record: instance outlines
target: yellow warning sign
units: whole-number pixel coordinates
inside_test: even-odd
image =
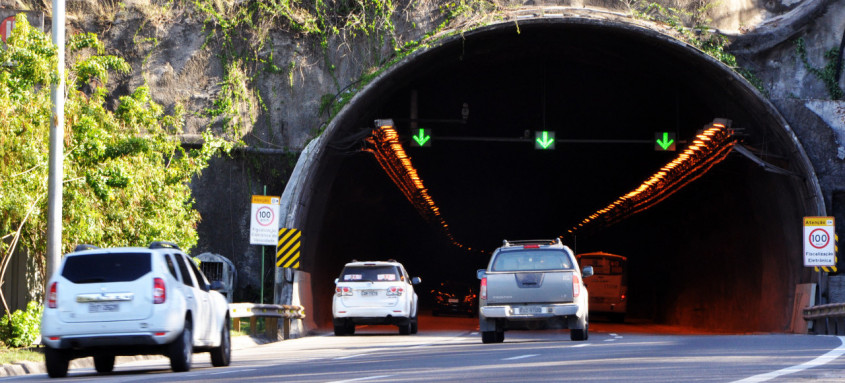
[[[299,268],[300,264],[301,230],[290,228],[280,228],[278,234],[278,239],[276,255],[276,267],[295,268]]]

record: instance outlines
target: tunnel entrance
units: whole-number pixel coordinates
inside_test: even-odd
[[[694,48],[652,30],[616,22],[581,19],[540,19],[494,25],[443,41],[441,45],[405,59],[364,89],[335,120],[318,143],[303,190],[288,225],[304,229],[303,270],[311,277],[304,287],[313,301],[304,302],[317,326],[330,324],[333,281],[347,261],[397,259],[424,282],[417,291],[423,303],[436,284],[447,279],[475,283],[475,269],[484,268],[491,252],[505,239],[563,238],[577,252],[604,251],[629,257],[629,316],[705,329],[731,331],[785,331],[789,330],[794,286],[811,278],[801,264],[801,217],[823,213],[816,177],[793,133],[774,108],[731,71]],[[633,189],[678,154],[654,150],[654,132],[675,132],[679,141],[691,140],[702,127],[717,117],[731,119],[740,144],[751,157],[732,154],[703,176],[651,208],[614,225],[568,236],[566,231],[587,216]],[[361,143],[380,118],[392,118],[413,164],[440,211],[456,244],[417,212]],[[554,131],[558,142],[554,150],[536,150],[531,139],[535,131]],[[431,147],[410,146],[412,130],[431,129]]]

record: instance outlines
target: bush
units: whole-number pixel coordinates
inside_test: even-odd
[[[34,300],[28,303],[25,311],[17,310],[10,315],[3,316],[0,320],[0,338],[7,346],[14,347],[27,347],[32,345],[36,340],[40,331],[40,322],[43,306]]]

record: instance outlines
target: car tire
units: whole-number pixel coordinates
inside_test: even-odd
[[[181,334],[169,345],[168,356],[170,360],[171,369],[175,372],[185,372],[190,370],[191,364],[193,343],[192,345],[192,335],[191,322],[187,321]]]
[[[500,330],[497,330],[496,333],[496,343],[503,343],[505,337],[504,335],[504,331]]]
[[[410,333],[413,334],[417,334],[418,332],[418,317],[416,316],[411,319],[411,324]]]
[[[211,362],[214,367],[229,366],[231,359],[231,335],[229,329],[229,318],[226,317],[223,324],[221,332],[221,339],[220,346],[212,349],[210,352]]]
[[[584,329],[570,329],[570,339],[573,341],[586,341],[589,336],[589,322],[588,318],[584,318]]]
[[[115,362],[115,355],[109,354],[99,354],[93,356],[95,369],[99,373],[109,373],[113,371]]]
[[[58,378],[67,376],[70,359],[69,352],[65,350],[54,349],[49,347],[45,348],[45,362],[48,375],[51,378]]]
[[[400,335],[407,335],[411,334],[412,326],[412,320],[408,319],[407,323],[402,324],[398,325]]]
[[[491,343],[499,343],[496,331],[482,331],[481,334],[482,338],[482,342],[486,344]]]
[[[340,324],[335,323],[334,326],[334,332],[335,336],[343,336],[347,334],[348,325],[346,323]]]
[[[346,323],[346,334],[350,335],[354,335],[355,331],[355,324],[350,320],[349,319]]]

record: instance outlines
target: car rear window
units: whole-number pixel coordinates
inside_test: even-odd
[[[104,254],[92,254],[71,256],[66,259],[62,272],[62,276],[72,282],[77,284],[110,282],[126,282],[135,280],[151,271],[151,253],[106,253]]]
[[[572,269],[573,267],[567,254],[559,250],[521,250],[517,251],[500,252],[493,264],[492,271],[524,271],[551,270]]]
[[[339,279],[344,282],[367,281],[375,282],[380,281],[397,281],[401,280],[401,275],[397,267],[393,266],[348,266],[344,268]]]

